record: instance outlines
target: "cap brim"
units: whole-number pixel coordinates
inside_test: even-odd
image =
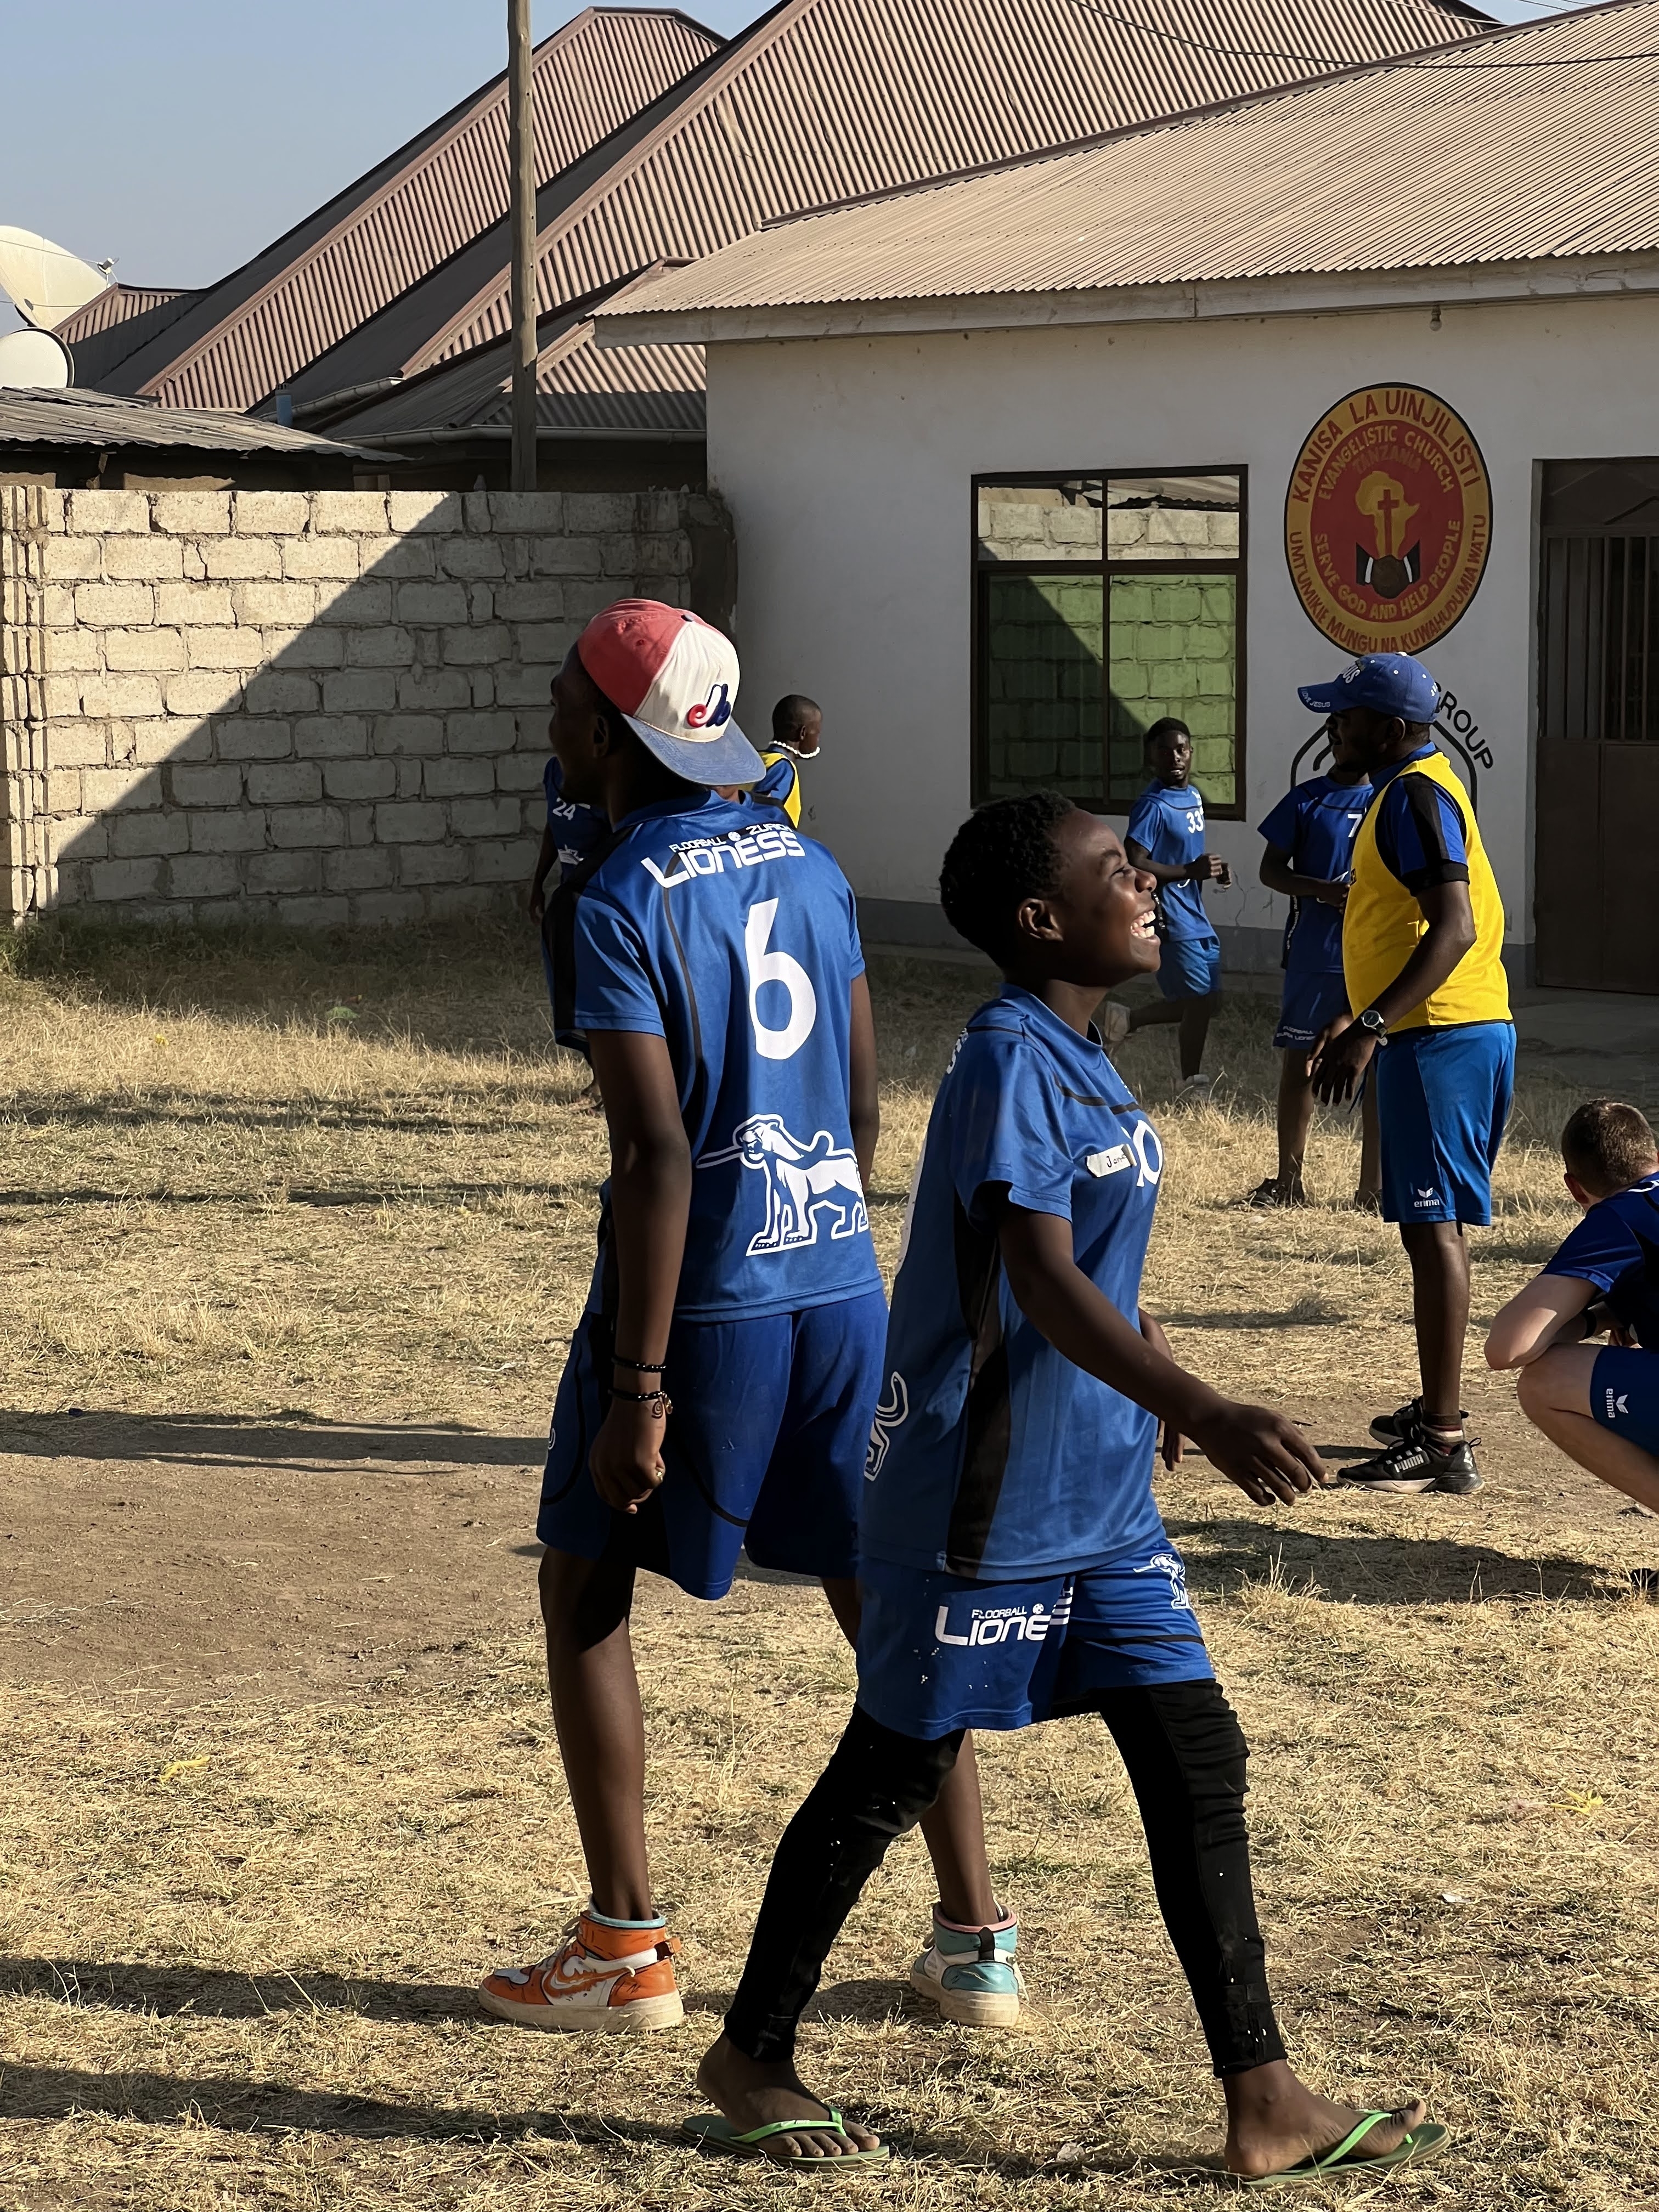
[[[1298,687],[1297,696],[1304,707],[1314,713],[1328,714],[1340,710],[1346,704],[1346,692],[1340,682],[1320,686]]]
[[[686,781],[710,787],[752,784],[767,772],[761,757],[734,722],[727,722],[718,738],[702,742],[672,737],[632,716],[623,716],[642,744],[661,764]]]

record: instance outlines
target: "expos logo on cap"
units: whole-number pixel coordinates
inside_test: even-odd
[[[577,654],[588,675],[658,760],[686,780],[711,785],[751,784],[763,773],[763,764],[732,718],[740,676],[738,655],[729,638],[689,611],[645,599],[619,599],[590,622],[577,641]]]

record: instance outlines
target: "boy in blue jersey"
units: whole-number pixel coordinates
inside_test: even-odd
[[[574,981],[558,915],[549,911],[548,884],[556,863],[561,886],[572,885],[574,878],[610,833],[610,823],[598,809],[574,803],[564,796],[562,769],[556,754],[550,754],[543,775],[545,822],[526,900],[527,911],[538,931],[544,971],[557,1038],[586,1057],[586,1038],[569,1027],[568,1001],[574,994]],[[599,1103],[597,1080],[591,1082],[578,1103],[597,1109]]]
[[[1342,963],[1342,921],[1353,845],[1370,795],[1369,780],[1343,738],[1332,735],[1330,769],[1293,787],[1259,826],[1267,845],[1259,874],[1263,885],[1291,899],[1281,954],[1285,977],[1279,1019],[1272,1044],[1283,1054],[1277,1110],[1279,1172],[1257,1187],[1249,1202],[1258,1208],[1307,1205],[1304,1170],[1314,1108],[1310,1067],[1312,1054],[1325,1030],[1350,1015]],[[1376,1097],[1368,1084],[1362,1103],[1362,1157],[1355,1206],[1375,1212],[1381,1205]]]
[[[1565,1124],[1561,1142],[1567,1188],[1585,1215],[1540,1274],[1497,1314],[1485,1352],[1494,1369],[1518,1369],[1518,1399],[1528,1419],[1576,1463],[1651,1510],[1659,1511],[1659,1146],[1646,1119],[1632,1106],[1602,1097],[1578,1108]],[[1613,1340],[1599,1349],[1587,1340],[1606,1331]]]
[[[556,1725],[591,1883],[592,1901],[561,1949],[532,1966],[491,1974],[480,1992],[488,2010],[524,2026],[611,2033],[666,2027],[682,2018],[672,1940],[652,1899],[644,1822],[644,1730],[628,1629],[636,1571],[665,1574],[691,1595],[714,1600],[729,1590],[740,1547],[760,1565],[819,1577],[844,1632],[857,1632],[857,1498],[878,1384],[887,1313],[863,1196],[878,1130],[873,1026],[851,890],[828,854],[774,813],[720,797],[718,786],[756,781],[760,762],[730,717],[739,672],[730,642],[692,615],[653,601],[621,601],[589,623],[556,680],[550,735],[571,801],[602,811],[609,827],[570,911],[574,1025],[587,1036],[612,1145],[592,1287],[557,1392],[539,1516],[540,1586]],[[944,1915],[979,1932],[1008,1927],[992,1899],[972,1764],[928,1831]]]
[[[1273,2018],[1253,1896],[1244,1817],[1247,1747],[1213,1676],[1178,1555],[1164,1530],[1150,1487],[1157,1427],[1171,1464],[1185,1434],[1255,1504],[1291,1500],[1327,1478],[1317,1455],[1289,1419],[1223,1397],[1174,1364],[1161,1329],[1139,1307],[1140,1275],[1164,1159],[1158,1133],[1117,1076],[1090,1018],[1104,989],[1157,969],[1153,877],[1137,869],[1109,826],[1055,793],[1042,793],[986,805],[957,834],[940,883],[946,918],[1001,966],[1006,988],[971,1019],[939,1087],[916,1176],[893,1304],[861,1524],[863,1612],[857,1704],[839,1748],[780,1844],[743,1979],[698,2080],[720,2112],[687,2123],[701,2139],[738,2151],[809,2161],[885,2155],[875,2137],[811,2096],[793,2069],[794,2030],[841,1926],[888,1848],[933,1802],[969,1728],[1018,1728],[1059,1716],[1099,1715],[1123,1754],[1145,1825],[1158,1897],[1226,2094],[1229,2170],[1248,2179],[1365,2171],[1431,2148],[1443,2131],[1421,2127],[1423,2106],[1364,2113],[1328,2103],[1291,2074]]]
[[[1202,1103],[1212,1087],[1201,1066],[1210,1023],[1221,1001],[1219,941],[1203,908],[1201,885],[1207,881],[1225,886],[1232,881],[1227,862],[1205,850],[1203,797],[1190,781],[1194,745],[1186,724],[1170,716],[1154,723],[1146,735],[1146,757],[1153,778],[1131,809],[1123,843],[1128,856],[1158,882],[1158,932],[1163,949],[1157,981],[1164,1000],[1130,1012],[1116,1006],[1108,1008],[1107,1043],[1146,1027],[1178,1022],[1181,1083],[1175,1103],[1182,1106]]]

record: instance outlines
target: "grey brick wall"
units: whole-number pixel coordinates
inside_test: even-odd
[[[613,598],[636,592],[729,620],[730,608],[699,604],[697,568],[730,575],[730,528],[718,504],[694,493],[574,494],[70,492],[0,485],[0,717],[5,747],[0,798],[0,908],[10,918],[68,908],[147,918],[267,918],[295,924],[387,923],[478,908],[528,878],[540,830],[548,696],[554,672],[584,622]]]

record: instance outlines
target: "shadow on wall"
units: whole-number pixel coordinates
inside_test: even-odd
[[[735,595],[735,550],[726,508],[706,493],[59,492],[10,485],[0,489],[0,714],[4,715],[3,903],[9,917],[68,911],[132,920],[259,921],[308,926],[404,923],[489,908],[528,879],[540,831],[548,697],[556,666],[592,613],[630,592],[687,605],[729,629]]]

